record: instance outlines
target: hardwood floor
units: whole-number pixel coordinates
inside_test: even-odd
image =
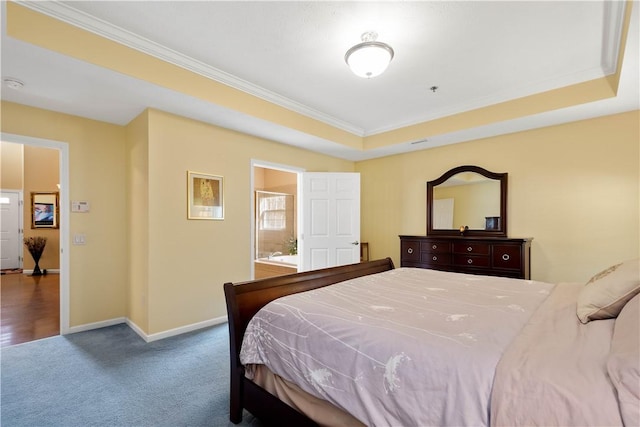
[[[52,336],[58,335],[60,331],[59,292],[59,274],[50,274],[39,276],[32,276],[25,274],[2,274],[0,278],[1,297],[0,320],[0,347],[4,347]]]

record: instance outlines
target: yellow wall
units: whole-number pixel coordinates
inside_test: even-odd
[[[509,172],[508,232],[511,237],[532,237],[532,278],[550,282],[573,281],[581,282],[615,262],[639,256],[639,207],[640,111],[621,114],[528,131],[356,163],[356,170],[362,174],[362,241],[368,241],[373,259],[391,255],[399,266],[399,234],[424,235],[426,231],[426,181],[434,179],[453,167],[468,164],[477,165],[494,172]]]
[[[313,171],[359,171],[362,183],[362,241],[369,241],[372,259],[391,255],[399,266],[399,234],[426,234],[425,182],[458,165],[474,164],[496,172],[509,172],[509,235],[534,238],[532,253],[532,278],[550,281],[583,281],[599,270],[619,260],[638,256],[639,219],[639,111],[367,161],[354,163],[279,144],[151,109],[123,127],[5,102],[2,106],[2,132],[62,141],[69,144],[70,166],[70,200],[89,200],[92,206],[89,214],[71,213],[70,234],[85,233],[87,245],[70,247],[70,311],[71,327],[126,316],[146,333],[153,334],[226,316],[222,287],[223,282],[245,280],[250,278],[251,249],[250,244],[251,159],[281,164]],[[223,221],[187,220],[186,170],[193,170],[224,176],[225,217]]]
[[[156,333],[226,315],[222,285],[226,281],[250,280],[250,265],[252,258],[250,243],[251,205],[252,192],[250,180],[252,159],[304,168],[309,171],[327,171],[332,172],[353,171],[354,163],[264,140],[155,110],[149,110],[149,121],[149,333]],[[187,193],[186,174],[188,170],[224,176],[224,221],[187,220]]]
[[[47,238],[47,242],[39,264],[40,269],[60,269],[59,244],[59,229],[47,228],[32,229],[32,221],[31,196],[32,192],[57,192],[60,181],[59,172],[59,150],[30,146],[24,146],[24,180],[23,195],[24,199],[23,222],[24,237],[32,237],[39,236]],[[29,270],[34,269],[35,263],[28,250],[24,246],[23,257],[23,268]],[[61,217],[58,216],[58,224]]]
[[[255,117],[357,149],[372,149],[425,138],[470,128],[613,97],[617,90],[620,73],[621,55],[616,73],[608,76],[452,115],[364,137],[335,127],[251,95],[162,60],[30,9],[23,4],[7,2],[6,9],[7,35],[47,49],[173,90]],[[624,52],[632,7],[628,7],[624,19],[620,50]]]
[[[57,150],[7,142],[3,141],[1,145],[1,174],[0,188],[8,190],[18,190],[22,192],[24,205],[22,219],[24,238],[39,236],[47,238],[47,242],[39,263],[40,269],[56,270],[60,268],[59,244],[59,229],[49,228],[32,229],[32,201],[31,196],[32,192],[54,193],[58,191],[57,186],[60,182],[59,173],[59,154]],[[24,270],[33,270],[35,263],[27,247],[22,245],[23,266]]]
[[[126,305],[126,278],[127,264],[125,190],[125,133],[122,127],[95,121],[7,102],[2,102],[2,132],[64,142],[69,145],[70,168],[69,200],[85,200],[91,202],[91,211],[87,213],[71,213],[69,234],[82,233],[86,234],[86,245],[69,247],[70,271],[70,326],[82,325],[124,316]]]
[[[144,112],[130,122],[126,128],[126,148],[127,182],[126,192],[127,198],[128,242],[128,266],[127,317],[143,331],[148,331],[149,325],[148,313],[149,245],[149,185],[148,181],[149,159],[148,110]]]
[[[2,141],[0,144],[0,188],[10,190],[23,190],[23,144],[18,144],[10,143]]]

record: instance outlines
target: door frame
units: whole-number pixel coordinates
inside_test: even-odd
[[[2,141],[38,147],[58,150],[59,154],[59,169],[60,183],[59,198],[60,220],[59,226],[60,242],[60,329],[60,336],[69,333],[70,288],[69,281],[70,273],[69,250],[70,211],[69,194],[69,145],[65,142],[6,133],[2,132],[0,135]]]
[[[290,173],[295,173],[297,177],[296,202],[298,205],[296,221],[298,225],[297,235],[299,239],[301,221],[303,218],[303,213],[300,207],[301,177],[301,173],[305,172],[305,169],[292,166],[254,159],[251,159],[250,164],[250,224],[250,278],[255,279],[255,267],[254,263],[255,255],[255,242],[256,238],[255,233],[255,184],[254,169],[257,167],[261,168],[278,170]]]

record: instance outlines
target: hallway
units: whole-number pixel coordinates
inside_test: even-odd
[[[0,300],[1,305],[0,312],[0,348],[56,335],[60,334],[59,289],[59,274],[50,274],[39,276],[34,276],[19,274],[3,274],[0,278],[1,295]]]

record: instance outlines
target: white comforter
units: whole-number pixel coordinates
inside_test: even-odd
[[[540,282],[504,278],[456,274],[422,269],[400,268],[379,274],[362,277],[319,289],[281,298],[270,303],[254,316],[247,328],[240,357],[243,364],[264,364],[273,372],[298,385],[304,390],[334,404],[370,426],[433,426],[488,425],[491,390],[496,366],[503,352],[542,301],[548,296],[554,285]]]

